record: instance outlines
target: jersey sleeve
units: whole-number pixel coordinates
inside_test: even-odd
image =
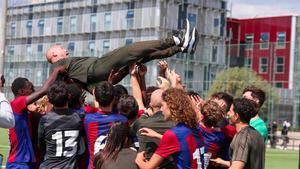
[[[14,113],[19,114],[21,114],[25,112],[23,111],[27,109],[26,102],[26,96],[21,96],[19,97],[18,97],[14,100],[11,102],[11,105]]]
[[[163,136],[161,140],[155,153],[156,154],[164,158],[168,158],[171,155],[175,153],[180,151],[180,145],[178,140],[176,136],[171,130],[167,130]]]

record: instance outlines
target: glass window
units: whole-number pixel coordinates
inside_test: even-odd
[[[27,31],[27,36],[31,36],[32,34],[32,21],[27,21],[26,27]]]
[[[212,56],[211,61],[213,62],[217,62],[217,55],[218,47],[217,46],[213,46],[212,49]]]
[[[11,57],[14,55],[14,46],[9,46],[8,49],[8,56]]]
[[[39,58],[43,58],[43,45],[41,44],[40,43],[37,47],[37,54]]]
[[[91,56],[95,56],[96,52],[95,51],[95,41],[89,41],[89,51]]]
[[[74,56],[75,47],[75,43],[73,42],[69,42],[68,47],[68,51],[70,56]]]
[[[253,42],[254,36],[253,34],[246,34],[245,37],[246,49],[248,50],[252,50],[253,46]]]
[[[127,46],[133,43],[133,39],[126,39],[125,42],[125,46]]]
[[[127,11],[126,19],[127,23],[127,28],[129,29],[133,28],[134,22],[134,10],[131,9]]]
[[[189,89],[193,88],[193,71],[191,70],[187,70],[189,71],[185,71],[185,74],[186,84],[188,88]]]
[[[245,57],[245,67],[250,68],[252,68],[252,58],[247,57],[246,59]]]
[[[16,35],[16,23],[14,22],[12,23],[11,24],[11,37],[15,37]]]
[[[220,19],[218,18],[214,18],[214,24],[213,22],[214,25],[213,26],[214,30],[214,34],[219,35],[220,23]]]
[[[190,24],[190,28],[196,27],[197,19],[197,15],[192,13],[188,13],[188,19]]]
[[[97,21],[96,14],[92,14],[90,17],[90,30],[91,32],[95,32],[96,30],[96,23]]]
[[[275,85],[276,88],[282,88],[283,86],[282,82],[276,82]]]
[[[267,73],[268,71],[268,58],[266,57],[261,57],[260,60],[260,64],[258,65],[260,65],[259,69],[259,73]]]
[[[284,32],[278,32],[277,35],[277,47],[280,48],[284,48],[285,46],[286,37],[286,33]]]
[[[38,23],[38,27],[39,35],[43,35],[44,33],[44,20],[39,20]]]
[[[261,33],[260,38],[260,49],[268,49],[269,47],[269,33]]]
[[[284,57],[277,57],[276,60],[276,73],[283,73],[284,71]]]
[[[63,18],[57,18],[57,33],[60,34],[62,33],[63,29]]]
[[[109,51],[110,45],[110,44],[109,40],[104,40],[103,43],[103,54],[105,54]]]
[[[104,16],[104,28],[105,30],[109,30],[111,27],[111,13],[109,12],[110,13],[105,13]]]
[[[77,31],[77,20],[76,16],[71,16],[70,19],[70,32],[73,33]]]

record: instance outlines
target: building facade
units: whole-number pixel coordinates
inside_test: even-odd
[[[201,36],[196,53],[193,55],[179,54],[168,59],[171,68],[175,68],[182,76],[187,84],[188,88],[200,92],[207,90],[211,81],[214,77],[217,71],[225,65],[225,60],[224,56],[225,52],[224,44],[225,40],[226,6],[226,1],[222,0],[105,0],[37,0],[31,1],[25,0],[19,3],[11,1],[7,10],[6,39],[6,52],[4,64],[4,73],[9,85],[18,76],[28,77],[36,86],[41,86],[48,76],[48,72],[49,66],[45,58],[45,53],[50,46],[54,44],[60,44],[68,49],[71,56],[81,57],[85,56],[100,57],[104,54],[113,49],[139,41],[159,39],[171,35],[172,30],[177,30],[182,28],[183,21],[186,17],[190,20],[191,26],[196,26]],[[146,80],[149,85],[155,85],[157,70],[157,62],[147,63],[149,72]],[[122,83],[126,85],[129,84],[129,79],[124,79]]]
[[[270,106],[270,114],[269,119],[274,120],[288,120],[293,121],[294,126],[298,126],[299,122],[298,120],[300,110],[299,107],[299,97],[300,93],[299,88],[299,81],[300,77],[299,70],[299,46],[299,16],[277,16],[275,17],[267,17],[259,18],[241,19],[227,18],[227,35],[230,39],[227,45],[229,45],[229,51],[227,56],[231,58],[231,66],[243,66],[248,67],[255,71],[256,73],[275,87],[278,93],[279,99],[278,104]]]

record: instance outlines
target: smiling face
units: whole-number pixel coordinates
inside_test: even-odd
[[[67,58],[69,54],[68,50],[59,45],[55,45],[51,47],[50,48],[47,52],[46,55],[46,59],[47,57],[48,62],[52,64],[62,59],[63,59]]]

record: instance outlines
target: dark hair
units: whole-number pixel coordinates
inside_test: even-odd
[[[113,89],[114,87],[114,93],[115,97],[120,98],[122,95],[127,94],[128,94],[128,92],[126,88],[122,85],[120,84],[116,84],[118,85],[114,85]]]
[[[224,109],[223,109],[215,102],[211,100],[210,100],[206,102],[205,103],[201,108],[201,113],[203,116],[204,117],[202,121],[203,122],[205,126],[209,127],[213,127],[217,126],[217,123],[223,118],[225,114]]]
[[[107,81],[103,81],[99,83],[95,88],[94,94],[97,102],[99,103],[99,106],[101,106],[105,107],[110,105],[114,99],[114,94],[113,85]]]
[[[254,86],[249,86],[245,88],[243,92],[243,94],[247,92],[251,92],[251,96],[256,99],[258,100],[259,107],[261,107],[263,104],[265,100],[266,95],[264,91]]]
[[[81,106],[81,103],[82,105],[84,101],[82,97],[82,93],[83,93],[80,87],[76,84],[72,83],[73,84],[68,84],[67,89],[70,97],[69,98],[68,104],[69,108],[76,108],[76,106]]]
[[[117,108],[120,114],[123,115],[129,119],[135,119],[137,117],[138,111],[139,108],[137,103],[134,97],[130,95],[122,95],[119,100],[119,102],[117,106]]]
[[[1,76],[1,87],[3,87],[5,83],[5,79],[3,73]]]
[[[19,91],[20,89],[24,89],[26,85],[27,81],[28,83],[29,81],[27,78],[19,77],[15,79],[12,83],[11,89],[14,95],[14,96],[18,96],[19,95]]]
[[[191,90],[186,93],[190,96],[201,96],[196,92]]]
[[[233,108],[234,112],[238,114],[241,122],[250,124],[249,123],[251,119],[252,118],[257,114],[258,108],[257,110],[257,105],[254,101],[244,98],[237,98],[239,99],[234,99],[233,104]]]
[[[224,100],[226,104],[226,111],[230,111],[229,110],[233,101],[233,96],[225,92],[215,92],[217,93],[213,93],[211,96],[211,98],[215,99]]]
[[[129,134],[129,127],[127,123],[119,122],[113,122],[109,130],[106,141],[105,147],[96,154],[94,158],[93,165],[95,169],[101,169],[102,166],[104,162],[108,163],[111,161],[115,161],[120,151],[124,148],[128,147],[131,143],[130,137]]]
[[[62,107],[66,105],[68,101],[68,94],[67,85],[62,81],[56,81],[50,86],[47,92],[48,98],[50,103],[53,104],[54,107]]]

